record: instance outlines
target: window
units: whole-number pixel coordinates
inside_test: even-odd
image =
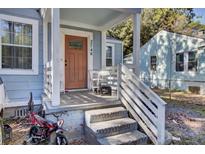
[[[197,63],[196,52],[188,52],[188,71],[197,71]]]
[[[1,38],[2,52],[2,68],[17,69],[32,69],[32,25],[19,23],[5,20],[1,20],[1,26],[2,34]]]
[[[38,72],[38,21],[34,20],[4,15],[0,15],[0,30],[1,34],[0,41],[0,46],[1,52],[0,50],[1,55],[0,60],[0,73],[3,74],[37,74]]]
[[[113,53],[114,55],[114,46],[109,45],[109,46],[106,47],[106,67],[107,67],[113,66],[114,62],[114,58],[113,60],[114,56]]]
[[[157,61],[157,57],[155,56],[151,56],[150,61],[150,68],[152,71],[156,71]]]
[[[73,40],[69,42],[69,48],[80,49],[84,48],[83,47],[83,41],[81,40]]]
[[[177,72],[181,72],[184,71],[184,53],[177,53],[176,56],[176,70]]]

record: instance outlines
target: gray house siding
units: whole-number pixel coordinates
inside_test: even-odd
[[[40,16],[38,12],[34,9],[0,9],[0,14],[12,15],[15,16],[33,19],[35,19],[39,21],[39,41],[39,51],[38,49],[39,55],[39,74],[37,75],[0,75],[2,78],[5,85],[5,86],[7,97],[11,102],[16,101],[27,101],[29,97],[29,93],[32,92],[33,94],[34,99],[39,100],[40,102],[42,92],[43,90],[43,32],[42,21]]]
[[[141,68],[140,78],[144,81],[151,86],[155,86],[163,88],[168,88],[170,83],[168,79],[171,79],[171,87],[177,89],[186,90],[189,85],[196,85],[202,83],[202,86],[205,82],[205,54],[204,50],[198,50],[198,69],[196,73],[186,71],[184,72],[175,72],[175,53],[180,52],[192,51],[197,49],[202,39],[191,37],[173,33],[171,33],[164,31],[162,31],[157,34],[148,42],[141,48],[141,53],[140,70]],[[156,71],[150,71],[150,56],[157,56],[157,67]]]

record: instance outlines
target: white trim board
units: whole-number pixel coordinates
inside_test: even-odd
[[[3,108],[17,107],[26,106],[28,105],[28,100],[24,100],[26,101],[9,101],[3,104]],[[41,101],[42,100],[33,100],[34,104],[34,105],[38,105],[42,104]]]
[[[27,18],[18,17],[9,15],[6,15],[0,14],[0,19],[4,19],[5,20],[17,22],[21,23],[30,24],[32,25],[32,69],[28,70],[24,69],[2,69],[2,65],[1,60],[0,60],[0,74],[17,75],[37,75],[39,71],[38,69],[39,65],[38,66],[39,60],[39,33],[38,20],[31,19]],[[1,59],[2,55],[1,44],[1,36],[0,38],[0,59]]]
[[[70,35],[82,37],[87,37],[87,48],[88,54],[87,59],[88,57],[87,64],[88,62],[87,67],[88,67],[87,70],[87,88],[89,89],[91,88],[90,77],[92,80],[92,74],[88,73],[91,72],[93,69],[93,33],[91,32],[76,30],[65,28],[61,28],[61,42],[60,63],[60,78],[61,76],[60,83],[61,81],[60,88],[61,92],[65,92],[65,67],[64,63],[65,59],[65,35]]]
[[[108,38],[106,38],[106,42],[109,43],[114,43],[121,44],[124,43],[120,40],[117,40]]]

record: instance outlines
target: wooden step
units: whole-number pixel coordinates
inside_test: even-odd
[[[138,125],[137,125],[136,121],[130,118],[120,118],[122,119],[118,119],[106,121],[94,123],[90,125],[90,128],[94,133],[97,138],[105,137],[119,134],[124,133],[135,130],[137,130]]]
[[[98,144],[105,145],[143,145],[147,144],[148,137],[143,133],[139,131],[135,130],[130,132],[125,133],[112,136],[101,138],[100,138],[96,140],[100,143]]]
[[[85,112],[85,117],[86,125],[89,126],[93,123],[98,122],[106,121],[111,120],[117,119],[124,118],[128,117],[128,113],[125,108],[121,107],[112,107],[114,108],[100,109],[94,110],[90,110]]]

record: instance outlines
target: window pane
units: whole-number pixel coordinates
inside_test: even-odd
[[[157,63],[156,65],[157,61],[157,57],[155,56],[151,56],[150,61],[151,64],[150,67],[151,70],[156,71]]]
[[[106,66],[109,66],[107,67],[112,66],[112,59],[106,59]]]
[[[69,41],[69,48],[80,49],[84,48],[83,47],[83,43],[82,40],[71,40],[73,41]]]
[[[32,64],[32,50],[31,48],[21,47],[14,47],[15,55],[16,55],[15,58],[16,56],[15,62],[15,66],[13,67],[17,68],[26,69],[31,69],[32,67],[31,68]]]
[[[14,44],[21,45],[22,45],[23,41],[23,39],[21,33],[15,33],[14,38]]]
[[[188,65],[188,70],[193,71],[197,71],[197,62],[189,62]]]
[[[176,71],[184,71],[184,53],[179,53],[177,54],[176,55]]]
[[[13,32],[13,23],[11,21],[1,20],[1,27],[2,31],[11,32]]]
[[[188,55],[188,70],[191,71],[197,71],[197,65],[196,52],[189,52]]]
[[[111,46],[107,46],[106,49],[106,66],[109,66],[107,67],[112,66],[112,47]]]
[[[32,25],[25,24],[23,27],[23,35],[32,36]]]
[[[19,69],[32,69],[32,48],[18,47],[8,46],[4,46],[3,44],[2,49],[2,68],[6,68]]]
[[[32,38],[33,37],[29,36],[24,35],[22,41],[23,41],[23,45],[30,46],[32,46]]]
[[[106,54],[106,58],[112,58],[112,47],[111,46],[107,46]]]
[[[23,31],[23,27],[22,23],[14,23],[14,33],[22,33]]]
[[[12,48],[11,46],[4,46],[3,44],[2,49],[2,68],[12,68],[13,57],[13,53]]]
[[[2,43],[11,44],[12,44],[12,35],[14,34],[7,32],[2,32],[2,37],[1,35]]]
[[[151,63],[156,63],[157,59],[156,56],[151,56]]]

